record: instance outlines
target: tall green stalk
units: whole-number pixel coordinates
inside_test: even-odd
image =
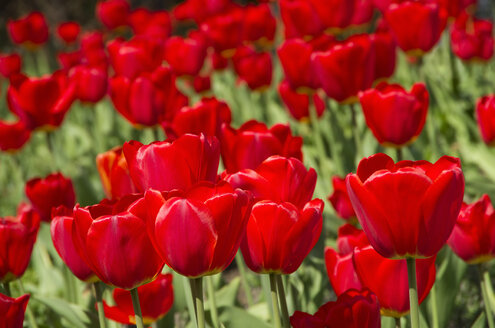
[[[270,283],[270,293],[272,302],[273,312],[273,327],[276,328],[281,328],[281,324],[279,307],[278,302],[278,295],[277,290],[276,275],[271,273],[270,275],[269,273]]]
[[[102,291],[101,287],[100,282],[96,282],[94,283],[93,284],[93,288],[95,296],[98,314],[100,328],[105,328],[107,327],[106,318],[105,318],[103,305],[102,298]]]
[[[130,291],[131,293],[132,301],[134,309],[136,325],[137,328],[144,328],[143,320],[140,303],[139,301],[139,297],[137,288],[135,288]]]
[[[195,306],[196,316],[197,328],[205,328],[205,315],[204,311],[203,292],[203,288],[202,277],[197,278],[189,278],[193,299]]]
[[[277,274],[276,277],[277,288],[280,304],[282,315],[282,319],[283,327],[286,328],[290,328],[290,321],[287,303],[282,277],[280,274]]]
[[[218,328],[220,327],[219,322],[218,313],[216,305],[215,291],[213,283],[213,280],[211,276],[209,276],[205,278],[206,280],[208,293],[208,297],[210,304],[210,310],[212,321],[214,328]]]
[[[480,284],[485,310],[485,312],[489,328],[495,328],[495,326],[492,311],[491,313],[490,307],[487,288],[483,275],[483,271],[482,264],[478,264],[478,270],[480,282]]]
[[[417,288],[416,275],[416,260],[413,258],[407,258],[408,277],[409,287],[410,314],[411,328],[420,328],[419,319],[419,308]]]

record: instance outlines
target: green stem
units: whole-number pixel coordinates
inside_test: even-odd
[[[250,307],[254,304],[253,301],[251,293],[247,280],[247,276],[245,266],[240,252],[237,252],[235,259],[239,272],[242,286],[246,295],[246,296],[248,307]]]
[[[342,157],[340,153],[339,152],[340,150],[337,145],[336,139],[334,135],[334,129],[330,125],[327,134],[330,145],[330,153],[332,161],[335,163],[335,172],[337,175],[341,175],[345,174],[344,166],[342,161]],[[334,114],[332,111],[330,100],[328,99],[327,103],[328,109],[329,114],[330,112],[330,119],[332,119],[332,115],[335,114],[334,118],[336,121],[337,117],[335,112]]]
[[[396,148],[397,163],[398,161],[402,161],[403,159],[403,153],[402,148]]]
[[[93,283],[93,288],[95,296],[98,314],[100,328],[105,328],[107,327],[106,318],[105,318],[103,305],[102,298],[102,292],[103,292],[101,288],[100,282],[97,282]]]
[[[357,115],[356,108],[354,103],[350,103],[352,104],[349,104],[351,111],[351,122],[352,126],[351,127],[353,132],[353,136],[355,144],[356,149],[355,154],[356,161],[359,162],[362,156],[362,146],[361,139],[359,135],[359,131],[357,123]]]
[[[137,287],[130,291],[131,293],[132,301],[134,309],[136,325],[137,328],[144,328],[143,319],[141,309],[138,292]]]
[[[160,130],[159,132],[160,127],[158,126],[152,128],[154,141],[159,141],[161,140],[160,135]]]
[[[407,258],[408,277],[409,285],[410,312],[411,328],[419,328],[419,307],[417,290],[416,273],[416,260],[413,258]]]
[[[480,282],[480,284],[485,310],[485,312],[489,328],[494,328],[495,326],[493,316],[490,310],[489,303],[487,288],[487,287],[483,278],[483,271],[484,271],[481,264],[478,265],[478,270]]]
[[[484,282],[487,290],[487,294],[492,312],[495,313],[495,296],[493,290],[490,276],[489,271],[485,269],[483,273]]]
[[[55,152],[54,141],[54,136],[52,131],[46,131],[45,135],[46,137],[46,143],[49,153],[52,158],[52,162],[55,167],[55,169],[58,169],[59,166],[58,165],[57,157]]]
[[[287,303],[282,277],[279,273],[274,277],[276,278],[277,288],[280,304],[282,315],[283,323],[283,327],[286,328],[290,328],[290,321]]]
[[[430,301],[432,318],[432,328],[439,328],[438,305],[437,307],[437,294],[436,289],[437,289],[435,285],[434,284],[430,292],[431,297]]]
[[[196,311],[194,301],[194,291],[190,282],[188,278],[184,276],[180,276],[183,280],[183,284],[186,301],[190,319],[195,321],[196,323]]]
[[[203,299],[203,290],[202,277],[198,277],[200,278],[190,278],[191,289],[193,292],[193,294],[196,312],[196,317],[197,327],[200,328],[205,328],[205,317]]]
[[[395,326],[396,328],[400,328],[402,327],[401,324],[401,319],[400,317],[396,317],[394,318],[395,322]]]
[[[11,289],[10,286],[10,282],[4,282],[3,285],[5,292],[7,296],[12,297]]]
[[[276,281],[276,275],[272,273],[270,275],[269,273],[270,283],[270,293],[272,301],[273,313],[273,326],[276,328],[281,328],[280,315],[278,303],[278,297]]]
[[[27,320],[28,318],[29,326],[32,328],[38,328],[38,326],[36,322],[35,317],[32,311],[29,302],[26,309]],[[21,280],[19,278],[18,281],[19,289],[22,295],[26,294],[24,287]]]
[[[453,52],[452,49],[449,49],[449,60],[451,71],[451,79],[452,89],[453,93],[456,98],[459,96],[459,81],[460,83],[458,68],[457,70],[456,60]]]
[[[209,276],[205,278],[206,280],[208,293],[208,297],[210,302],[210,309],[212,320],[213,326],[214,328],[218,328],[220,327],[219,322],[218,313],[216,305],[215,288],[214,290],[213,280],[211,276]]]
[[[260,277],[262,287],[265,297],[266,301],[267,311],[269,315],[269,321],[273,322],[273,318],[274,316],[273,311],[273,307],[271,295],[270,283],[270,279],[269,275],[263,274],[264,275],[259,275]]]
[[[75,303],[76,295],[76,289],[75,284],[72,273],[70,271],[66,265],[64,265],[62,270],[64,275],[67,291],[67,297],[69,302],[71,303]]]

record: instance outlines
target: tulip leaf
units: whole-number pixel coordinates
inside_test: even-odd
[[[40,296],[36,295],[32,295],[33,300],[35,300],[45,305],[61,317],[68,321],[71,325],[71,327],[80,328],[94,327],[96,323],[91,320],[90,314],[80,307],[80,306],[68,303],[67,301],[62,299],[51,297]]]
[[[484,328],[485,326],[486,320],[485,316],[485,312],[482,311],[471,327],[472,328]]]
[[[236,307],[225,307],[220,309],[219,310],[219,318],[225,327],[248,328],[254,327],[259,328],[268,328],[272,326],[256,317],[247,311],[243,309]]]

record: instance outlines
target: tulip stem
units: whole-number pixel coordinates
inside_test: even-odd
[[[33,312],[32,311],[29,302],[26,308],[26,313],[30,328],[38,328]],[[22,283],[21,279],[18,279],[19,291],[20,291],[22,295],[26,294],[24,287]]]
[[[210,310],[213,326],[214,328],[218,328],[220,327],[219,322],[218,313],[216,305],[215,291],[213,283],[213,280],[211,276],[205,277],[206,281],[208,293],[208,297],[210,302]]]
[[[131,293],[132,301],[134,309],[135,315],[136,327],[139,328],[144,328],[143,319],[141,309],[138,292],[137,288],[135,288],[130,291]]]
[[[203,288],[202,277],[197,278],[189,278],[190,282],[193,300],[195,305],[196,316],[197,328],[205,328],[205,317],[203,299]]]
[[[403,159],[403,152],[402,148],[396,148],[397,163],[398,161],[402,161]]]
[[[419,307],[417,290],[416,273],[416,260],[413,258],[407,258],[408,277],[409,285],[409,290],[410,312],[411,328],[419,328]]]
[[[276,277],[277,289],[279,298],[283,322],[282,320],[283,326],[285,328],[290,328],[290,321],[287,303],[282,277],[279,273],[274,277]]]
[[[493,290],[489,271],[485,269],[484,271],[483,269],[483,276],[485,285],[487,290],[487,294],[489,301],[491,310],[495,313],[495,296]]]
[[[242,257],[240,252],[237,252],[236,257],[235,255],[236,262],[239,272],[242,286],[246,295],[246,298],[247,302],[249,308],[253,305],[253,301],[250,289],[247,280],[246,270],[244,264]]]
[[[453,93],[456,98],[459,96],[459,82],[460,82],[459,78],[459,74],[456,63],[454,54],[451,46],[448,52],[449,54],[449,60],[451,71],[452,76],[451,77],[452,89]]]
[[[3,285],[3,287],[7,296],[12,297],[11,291],[10,284],[9,282],[4,282]]]
[[[432,328],[439,328],[438,308],[437,305],[437,294],[436,287],[434,284],[430,292],[431,298],[430,300],[432,317]]]
[[[398,317],[393,318],[395,319],[395,326],[396,328],[400,328],[402,327],[401,324],[401,319],[402,318]]]
[[[478,265],[478,270],[479,274],[480,284],[485,310],[485,312],[489,328],[495,328],[495,326],[493,316],[489,306],[489,301],[487,288],[483,275],[483,271],[484,271],[481,264]]]
[[[361,159],[362,151],[362,147],[361,140],[359,136],[359,132],[357,124],[357,117],[356,108],[354,103],[350,103],[352,104],[349,104],[351,111],[351,128],[353,132],[353,135],[356,149],[355,152],[355,156],[357,162]]]
[[[327,135],[329,140],[330,146],[330,153],[333,163],[335,163],[334,174],[341,175],[345,173],[344,165],[342,161],[341,155],[339,152],[340,150],[337,145],[336,139],[334,134],[334,130],[333,126],[330,126]],[[329,99],[327,101],[328,111],[330,114],[330,118],[335,120],[334,124],[337,124],[336,119],[337,121],[337,113],[333,113],[332,113],[331,103]],[[332,114],[336,115],[332,118]]]
[[[102,299],[102,291],[101,287],[100,282],[94,282],[93,284],[93,288],[95,296],[98,314],[100,328],[105,328],[107,327],[106,320],[104,313],[104,311]]]
[[[270,292],[272,301],[273,313],[273,327],[277,328],[281,328],[280,313],[278,303],[277,287],[276,280],[276,274],[271,273],[270,275],[269,273],[270,283]]]

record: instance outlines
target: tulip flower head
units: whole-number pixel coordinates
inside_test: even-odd
[[[478,124],[478,126],[482,139],[486,144],[491,146],[495,144],[495,95],[488,95],[481,98],[477,101],[476,108],[476,117]]]
[[[30,295],[26,294],[21,296],[17,298],[12,298],[0,293],[0,318],[2,318],[2,327],[9,328],[22,328],[23,326],[25,310],[26,310]]]

